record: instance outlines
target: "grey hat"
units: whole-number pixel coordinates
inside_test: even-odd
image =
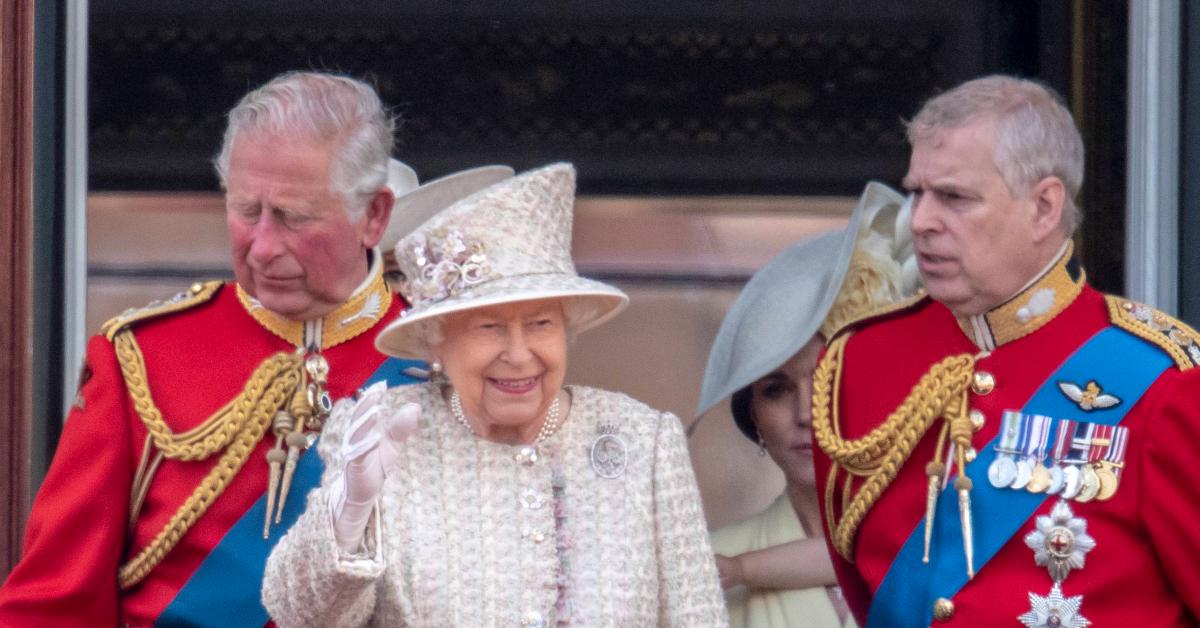
[[[399,241],[435,214],[459,200],[502,180],[512,177],[515,173],[511,167],[500,165],[488,165],[457,171],[418,186],[416,173],[405,164],[393,158],[389,160],[388,187],[392,190],[394,198],[392,214],[378,247],[385,251],[391,251]]]
[[[721,401],[766,375],[797,353],[819,330],[837,300],[857,246],[867,240],[887,248],[882,254],[895,261],[890,274],[910,276],[905,281],[897,277],[895,283],[904,286],[903,291],[916,291],[915,261],[901,262],[912,255],[908,225],[908,204],[902,196],[883,184],[871,182],[866,187],[845,228],[827,233],[790,246],[752,276],[727,313],[712,346],[704,374],[697,414],[701,415]]]

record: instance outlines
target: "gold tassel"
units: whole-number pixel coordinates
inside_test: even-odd
[[[963,547],[968,576],[971,580],[975,573],[973,565],[973,529],[971,511],[970,492],[972,488],[972,481],[966,474],[966,451],[971,448],[971,441],[974,431],[967,410],[967,396],[965,391],[959,403],[949,415],[950,419],[950,437],[956,448],[955,463],[958,469],[958,476],[955,481],[955,488],[958,493],[958,497],[963,543]]]
[[[926,473],[928,477],[925,520],[923,562],[928,564],[932,537],[933,526],[935,519],[937,501],[943,485],[942,477],[946,472],[946,466],[941,459],[948,431],[948,425],[944,422],[938,437],[933,460],[926,465]]]
[[[926,471],[928,477],[924,537],[924,549],[923,562],[928,564],[929,560],[932,533],[935,517],[937,501],[942,488],[941,477],[945,471],[945,464],[936,460],[927,464]]]
[[[288,447],[282,485],[278,507],[275,518],[277,524],[281,522],[282,514],[291,486],[300,453],[307,445],[307,438],[301,428],[287,435],[286,442]]]
[[[282,450],[285,435],[290,429],[294,419],[286,412],[280,411],[275,414],[272,424],[272,430],[277,438],[274,448],[265,455],[269,464],[269,475],[265,508],[265,518],[263,532],[263,539],[269,538],[269,530],[277,494],[277,490],[280,480],[282,464],[286,456]]]
[[[968,577],[972,579],[975,574],[973,563],[973,529],[971,513],[970,491],[972,487],[972,480],[961,473],[955,481],[955,487],[957,491],[962,529],[963,545]]]
[[[294,421],[285,437],[284,441],[288,448],[286,456],[282,459],[286,461],[282,476],[279,498],[274,513],[274,523],[280,523],[284,506],[288,497],[299,455],[299,449],[308,442],[304,434],[304,428],[310,420],[313,414],[310,401],[313,384],[310,383],[307,387],[297,390],[292,399],[290,408]]]

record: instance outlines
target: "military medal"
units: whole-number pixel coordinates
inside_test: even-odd
[[[1028,593],[1031,606],[1031,610],[1018,617],[1018,620],[1028,628],[1085,628],[1092,623],[1079,613],[1079,609],[1082,604],[1082,595],[1072,596],[1064,599],[1059,585],[1055,584],[1048,596],[1040,596],[1033,593]]]
[[[1096,463],[1096,472],[1100,482],[1100,489],[1095,499],[1102,501],[1110,499],[1115,493],[1118,487],[1128,436],[1128,428],[1123,426],[1114,426],[1110,437],[1110,441],[1103,453],[1103,458]]]
[[[1034,552],[1035,564],[1046,567],[1054,583],[1049,595],[1044,596],[1028,593],[1031,609],[1017,618],[1028,628],[1087,627],[1091,622],[1079,613],[1084,599],[1082,595],[1063,597],[1061,586],[1073,569],[1084,568],[1086,554],[1095,548],[1096,542],[1087,532],[1086,520],[1074,516],[1066,500],[1059,500],[1048,515],[1037,516],[1035,529],[1024,537],[1025,544]]]
[[[1000,436],[995,448],[997,455],[988,469],[988,480],[995,488],[1002,488],[1010,486],[1017,477],[1017,466],[1013,456],[1021,452],[1016,448],[1021,437],[1022,427],[1022,416],[1018,411],[1007,410],[1003,414]]]
[[[1023,454],[1023,458],[1017,463],[1017,476],[1011,484],[1009,488],[1020,489],[1027,488],[1032,479],[1035,466],[1041,467],[1041,457],[1044,450],[1049,431],[1050,417],[1039,415],[1022,415],[1021,439],[1018,444],[1018,450]]]
[[[1087,521],[1074,515],[1067,501],[1058,500],[1049,514],[1036,517],[1036,529],[1025,536],[1024,540],[1026,544],[1035,554],[1035,564],[1046,567],[1051,577],[1056,583],[1060,583],[1066,579],[1072,569],[1080,569],[1084,566],[1086,554],[1096,547],[1095,541],[1087,532]]]
[[[1033,468],[1031,474],[1031,478],[1026,487],[1029,492],[1036,493],[1046,492],[1051,485],[1051,475],[1048,469],[1039,458]]]
[[[1049,484],[1045,492],[1049,495],[1055,495],[1062,491],[1065,481],[1063,470],[1058,464],[1053,464],[1047,468],[1049,479]]]
[[[1095,424],[1064,420],[1060,424],[1060,430],[1065,430],[1067,436],[1061,440],[1069,449],[1059,461],[1069,466],[1064,468],[1064,486],[1061,496],[1067,499],[1078,499],[1080,495],[1089,496],[1088,499],[1094,498],[1093,488],[1098,491],[1099,481],[1089,463],[1092,439],[1096,426]]]
[[[1036,437],[1033,450],[1034,465],[1031,474],[1031,479],[1026,487],[1030,492],[1039,493],[1046,492],[1052,483],[1052,477],[1050,471],[1044,464],[1052,421],[1050,417],[1040,415],[1034,418],[1038,421],[1035,432]]]
[[[1046,490],[1047,494],[1053,495],[1061,493],[1065,490],[1067,479],[1064,467],[1059,463],[1064,457],[1067,445],[1069,430],[1066,426],[1072,421],[1060,419],[1051,458],[1051,464],[1048,469],[1051,479],[1050,484]]]
[[[1081,487],[1080,470],[1078,466],[1073,465],[1063,467],[1063,475],[1064,477],[1063,486],[1060,496],[1066,499],[1073,499],[1079,491]]]
[[[989,467],[988,472],[989,481],[995,488],[1003,488],[1009,486],[1016,477],[1017,472],[1015,463],[1011,457],[1000,453]]]
[[[1010,488],[1019,489],[1025,488],[1032,476],[1032,466],[1027,459],[1021,459],[1016,464],[1016,469],[1017,473],[1015,478],[1009,486]]]
[[[1091,438],[1089,442],[1086,457],[1088,464],[1081,471],[1083,486],[1075,499],[1083,504],[1097,498],[1101,488],[1101,480],[1097,471],[1100,466],[1100,461],[1111,444],[1114,426],[1108,425],[1093,425],[1091,432]]]
[[[1106,501],[1114,495],[1118,486],[1118,481],[1114,470],[1108,465],[1102,464],[1096,468],[1096,473],[1098,477],[1100,486],[1095,500],[1102,501]]]
[[[1081,481],[1081,486],[1078,493],[1074,497],[1075,501],[1082,503],[1088,502],[1094,499],[1098,494],[1100,487],[1100,480],[1093,466],[1089,464],[1081,467],[1080,473]]]

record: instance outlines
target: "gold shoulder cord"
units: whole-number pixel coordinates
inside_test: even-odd
[[[149,432],[132,489],[129,523],[131,528],[136,521],[148,488],[162,458],[185,461],[203,460],[222,450],[223,454],[209,473],[153,540],[119,570],[119,587],[125,591],[140,582],[169,552],[222,492],[242,467],[271,424],[277,412],[296,404],[297,396],[304,396],[304,356],[293,353],[277,353],[266,360],[255,370],[238,396],[194,429],[178,435],[173,433],[154,404],[148,387],[144,360],[132,332],[127,328],[115,333],[113,340],[119,364],[136,411]],[[151,447],[158,449],[153,462],[149,462]]]
[[[1181,371],[1185,371],[1200,365],[1200,334],[1184,323],[1146,305],[1115,296],[1105,295],[1111,323],[1141,338],[1158,346],[1170,356]]]
[[[936,476],[937,488],[927,501],[927,537],[932,524],[932,512],[945,468],[940,459],[947,432],[957,446],[959,475],[955,483],[960,495],[960,513],[963,518],[965,551],[970,565],[970,516],[969,501],[970,479],[965,476],[965,450],[970,447],[971,427],[967,412],[967,394],[972,379],[975,359],[967,354],[948,357],[931,367],[913,388],[899,407],[888,416],[884,423],[859,439],[847,440],[841,436],[837,404],[846,344],[852,333],[835,338],[814,374],[813,405],[813,428],[816,441],[832,462],[824,496],[827,526],[833,547],[847,560],[853,562],[852,549],[858,526],[884,490],[888,487],[925,433],[940,418],[945,419],[935,458],[927,467],[932,489]],[[841,519],[836,519],[833,508],[839,468],[847,472],[842,489]],[[851,491],[854,476],[866,478],[857,491]]]

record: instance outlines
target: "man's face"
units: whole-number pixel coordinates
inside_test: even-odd
[[[292,320],[305,320],[320,317],[338,307],[366,277],[368,266],[365,251],[377,243],[388,218],[386,210],[381,220],[373,207],[352,223],[340,196],[333,193],[330,184],[331,147],[268,134],[248,133],[236,137],[231,153],[226,184],[226,207],[236,279],[245,290],[269,309]]]
[[[1012,197],[994,161],[995,123],[985,118],[957,128],[943,129],[914,143],[908,172],[904,180],[904,187],[915,193],[911,223],[920,272],[930,295],[959,315],[972,315],[987,311],[1011,297],[1039,272],[1046,262],[1035,247],[1037,208],[1031,196]]]

